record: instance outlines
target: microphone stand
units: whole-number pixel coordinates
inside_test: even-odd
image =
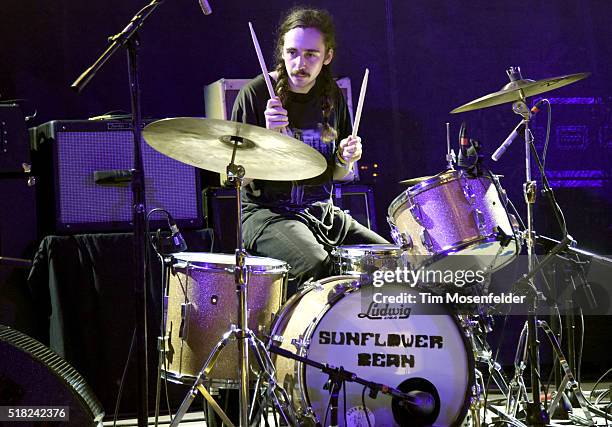
[[[138,63],[138,49],[140,45],[137,32],[151,14],[165,0],[152,0],[149,4],[140,10],[130,21],[122,31],[110,37],[108,46],[101,56],[72,83],[71,87],[79,92],[91,81],[99,70],[116,51],[122,46],[127,46],[128,66],[132,119],[132,127],[134,144],[132,186],[132,214],[134,235],[133,240],[133,266],[134,270],[133,285],[135,310],[136,338],[136,356],[138,391],[138,406],[137,415],[139,427],[144,427],[148,425],[148,366],[146,318],[147,314],[146,303],[146,262],[145,217],[146,207],[145,196],[144,173],[141,146],[142,123]]]
[[[359,377],[353,372],[345,370],[343,367],[337,368],[327,364],[323,364],[299,355],[275,345],[268,345],[269,352],[277,354],[283,357],[295,360],[318,369],[329,376],[329,380],[325,387],[330,390],[330,426],[338,426],[338,398],[342,385],[346,382],[354,382],[362,385],[366,387],[370,390],[369,395],[372,399],[376,398],[379,392],[389,395],[415,410],[420,412],[424,415],[428,415],[435,409],[427,408],[424,409],[420,407],[421,399],[429,400],[430,406],[436,400],[430,393],[424,392],[420,392],[419,396],[414,397],[395,388],[382,384],[365,380]],[[365,407],[363,411],[368,411]]]

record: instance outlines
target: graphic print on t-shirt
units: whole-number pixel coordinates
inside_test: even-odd
[[[320,129],[290,129],[293,138],[297,139],[305,143],[316,150],[324,156],[326,160],[332,159],[334,148],[334,142],[332,141],[328,143],[324,142],[321,137],[321,133]]]

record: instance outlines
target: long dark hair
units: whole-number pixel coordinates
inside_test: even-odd
[[[336,50],[335,27],[331,16],[326,10],[297,7],[289,10],[277,29],[277,37],[275,55],[275,71],[279,74],[275,89],[278,96],[283,103],[287,100],[289,93],[289,77],[283,59],[284,36],[289,31],[295,28],[314,28],[321,32],[326,50],[325,56],[330,49]],[[334,106],[334,100],[338,90],[332,75],[331,63],[323,66],[318,78],[322,84],[322,105],[323,127],[321,131],[321,137],[324,142],[330,142],[336,139],[338,133],[329,123]]]

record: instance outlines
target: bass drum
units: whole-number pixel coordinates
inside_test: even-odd
[[[363,379],[397,388],[406,393],[424,391],[434,397],[435,405],[427,415],[411,412],[388,395],[380,394],[375,398],[369,397],[369,389],[362,395],[364,387],[354,382],[346,382],[339,396],[338,413],[339,425],[358,426],[408,426],[423,425],[446,426],[460,425],[467,414],[474,377],[473,355],[468,342],[457,320],[440,304],[421,301],[427,294],[405,285],[385,283],[383,287],[361,286],[354,276],[335,276],[312,283],[289,300],[281,310],[272,328],[272,341],[281,347],[318,362],[344,368]],[[329,392],[325,387],[328,377],[319,370],[287,358],[276,356],[275,363],[277,377],[281,385],[285,388],[304,423],[330,423]]]

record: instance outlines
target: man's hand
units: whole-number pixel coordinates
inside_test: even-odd
[[[288,116],[287,110],[283,108],[282,104],[278,97],[275,97],[268,100],[266,108],[264,112],[266,124],[266,129],[278,130],[280,131],[288,125]]]
[[[362,147],[361,140],[358,136],[354,137],[350,136],[342,140],[339,145],[338,154],[342,161],[347,164],[351,164],[361,159],[362,153]]]

